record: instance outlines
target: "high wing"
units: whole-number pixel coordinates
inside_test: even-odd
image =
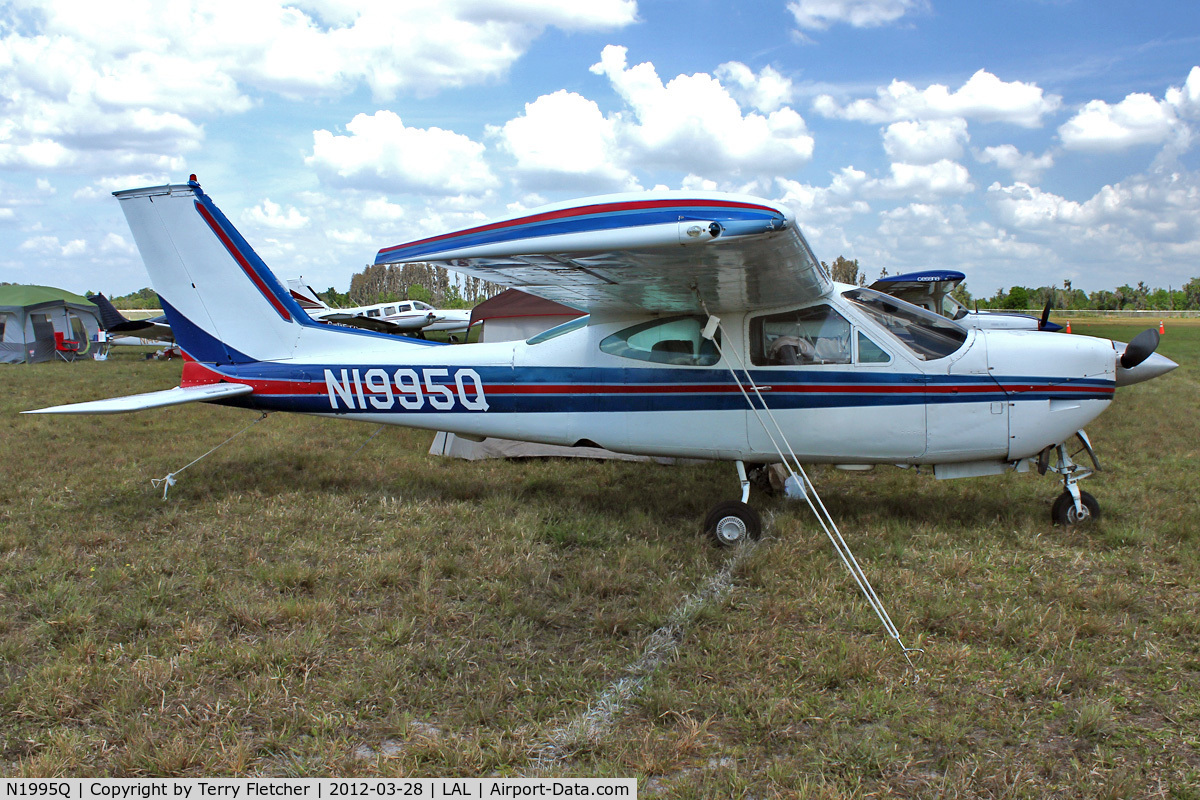
[[[965,280],[965,274],[959,271],[947,270],[926,270],[922,271],[882,277],[868,287],[886,294],[895,294],[914,291],[932,293],[936,290],[948,293]]]
[[[463,230],[379,250],[375,264],[427,262],[592,312],[598,311],[701,312],[701,300],[710,312],[749,310],[811,301],[829,294],[834,286],[786,208],[758,198],[715,193],[678,191],[610,195],[545,206],[524,214]]]

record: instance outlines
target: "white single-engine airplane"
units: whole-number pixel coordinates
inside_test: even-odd
[[[1161,375],[1178,365],[1155,353],[1157,332],[1142,333],[1129,345],[1083,336],[971,329],[876,291],[831,282],[787,210],[764,200],[711,193],[663,192],[615,195],[553,205],[486,225],[383,249],[376,263],[427,261],[585,309],[588,315],[523,341],[448,346],[315,323],[192,178],[188,184],[116,192],[186,361],[180,386],[166,391],[56,407],[26,413],[115,413],[200,401],[271,411],[288,411],[448,431],[470,438],[490,436],[565,445],[593,445],[627,453],[736,461],[743,496],[713,508],[705,527],[720,545],[731,545],[760,533],[745,466],[783,461],[786,447],[800,463],[930,465],[938,477],[968,477],[1036,466],[1061,474],[1065,489],[1052,511],[1058,522],[1081,522],[1098,514],[1096,501],[1076,484],[1092,471],[1073,461],[1065,443],[1078,436],[1091,453],[1083,428],[1111,403],[1115,387]]]
[[[888,294],[953,320],[965,327],[992,329],[1058,331],[1063,327],[1049,321],[1050,305],[1045,306],[1040,318],[1018,312],[993,310],[971,311],[951,295],[952,290],[966,278],[965,273],[949,270],[928,270],[898,275],[881,277],[868,288]]]
[[[322,301],[314,290],[300,279],[292,279],[288,281],[290,295],[310,317],[317,320],[394,334],[414,333],[424,338],[423,333],[437,331],[452,334],[465,333],[470,325],[471,309],[438,309],[421,301],[407,299],[341,309],[335,309]]]

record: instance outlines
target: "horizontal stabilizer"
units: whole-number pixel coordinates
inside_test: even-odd
[[[26,414],[108,414],[125,413],[196,402],[207,402],[251,393],[254,389],[250,385],[234,383],[217,383],[184,387],[177,387],[167,390],[87,402],[62,405],[22,412]]]

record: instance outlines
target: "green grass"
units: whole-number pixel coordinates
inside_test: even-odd
[[[7,775],[520,775],[637,775],[643,797],[1200,797],[1200,537],[1196,530],[1198,326],[1173,321],[1159,350],[1184,365],[1168,377],[1119,391],[1113,407],[1089,431],[1107,470],[1087,482],[1104,509],[1099,529],[1061,529],[1048,522],[1058,483],[1032,475],[942,482],[896,469],[853,474],[818,468],[812,476],[907,642],[924,647],[917,684],[803,507],[760,496],[753,501],[770,521],[769,538],[735,566],[730,590],[689,617],[673,657],[648,673],[612,723],[541,763],[536,754],[629,672],[688,597],[700,592],[731,558],[703,541],[698,522],[715,501],[737,495],[732,467],[545,461],[465,463],[429,457],[429,434],[391,428],[368,442],[372,427],[277,414],[183,473],[165,503],[149,481],[179,468],[254,420],[250,412],[198,405],[123,417],[18,417],[23,408],[170,387],[180,365],[137,360],[5,367],[0,412],[4,465],[0,504],[0,772]],[[1073,330],[1130,340],[1139,326],[1073,323]]]

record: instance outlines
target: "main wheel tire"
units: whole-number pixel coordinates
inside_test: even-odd
[[[725,501],[716,505],[708,514],[704,523],[705,533],[713,539],[717,545],[726,548],[738,546],[748,540],[759,540],[762,530],[761,517],[752,507],[739,501]]]
[[[1054,524],[1067,525],[1093,524],[1100,519],[1100,508],[1097,500],[1090,493],[1080,490],[1080,497],[1085,513],[1082,517],[1076,508],[1074,498],[1069,492],[1065,491],[1055,500],[1051,512]]]

